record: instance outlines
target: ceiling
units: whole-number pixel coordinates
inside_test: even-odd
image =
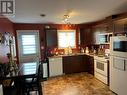
[[[15,17],[11,18],[8,18],[12,21],[16,23],[50,23],[59,24],[63,24],[62,19],[65,14],[69,13],[70,17],[70,22],[73,24],[77,24],[93,22],[99,20],[103,19],[108,16],[119,13],[126,12],[127,10],[127,0],[15,0],[15,7],[16,5],[15,12]],[[40,14],[44,14],[46,15],[45,17],[41,17]]]

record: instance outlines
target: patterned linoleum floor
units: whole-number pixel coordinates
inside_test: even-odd
[[[104,84],[95,78],[91,75],[87,73],[78,73],[80,74],[75,74],[65,75],[57,77],[51,78],[46,81],[42,83],[42,87],[43,95],[116,95],[110,91],[107,85]]]

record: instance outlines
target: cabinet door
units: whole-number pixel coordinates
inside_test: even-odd
[[[92,28],[93,36],[93,44],[99,44],[99,36],[98,35],[100,34],[100,30],[96,28]]]
[[[46,46],[49,47],[56,47],[57,45],[57,29],[45,29],[46,37]]]
[[[94,58],[90,56],[87,56],[86,54],[86,58],[87,68],[87,72],[93,75],[94,75]]]
[[[101,34],[103,34],[111,32],[111,25],[107,25],[112,23],[100,23],[100,24],[92,26],[93,38],[93,43],[96,44],[100,44],[100,39],[98,35]]]
[[[81,46],[85,46],[88,45],[93,44],[93,33],[90,28],[85,28],[87,29],[80,29],[80,38]]]
[[[63,57],[63,70],[65,74],[76,73],[82,72],[86,71],[85,67],[86,67],[84,63],[84,57],[81,55],[76,55],[74,56],[69,56]]]
[[[84,29],[80,29],[80,44],[83,46],[85,42],[84,37]]]
[[[121,20],[117,20],[113,22],[114,26],[114,34],[120,34],[127,33],[127,19],[119,19]]]

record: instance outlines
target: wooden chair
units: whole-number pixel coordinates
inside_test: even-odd
[[[17,95],[15,94],[16,92],[16,88],[15,87],[14,80],[12,79],[3,79],[5,80],[0,80],[0,84],[2,84],[3,88],[3,94],[5,95],[9,95],[7,94],[12,95]],[[9,66],[6,62],[6,64],[0,64],[0,77],[5,77],[8,73],[9,75]]]
[[[35,76],[31,78],[26,78],[24,82],[24,90],[26,94],[27,92],[27,95],[31,95],[30,94],[31,91],[35,91],[40,95],[42,95],[40,81],[40,75],[41,77],[40,72],[40,68],[41,64],[39,64],[37,72]]]

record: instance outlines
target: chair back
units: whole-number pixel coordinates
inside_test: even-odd
[[[0,64],[0,77],[3,77],[4,75],[4,71],[3,66],[4,65]]]
[[[40,80],[40,64],[39,62],[37,69],[35,76],[32,78],[32,82],[35,82],[35,80],[38,84]]]
[[[45,59],[40,61],[41,65],[40,63],[41,67],[40,65],[40,70],[41,80],[42,78],[44,82],[45,79],[46,81],[49,76],[49,64],[48,59]]]

